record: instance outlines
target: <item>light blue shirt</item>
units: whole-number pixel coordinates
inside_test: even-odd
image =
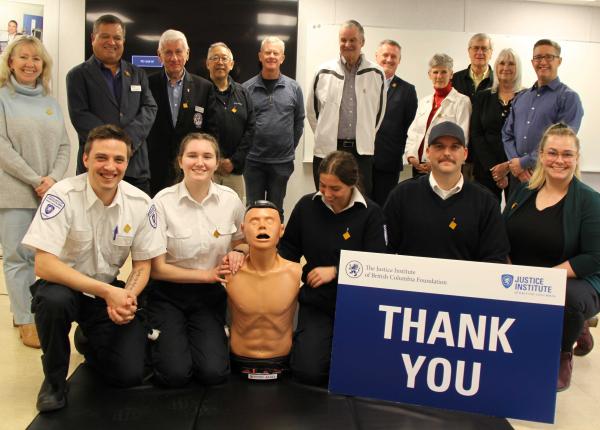
[[[171,111],[173,126],[175,127],[177,122],[178,114],[182,96],[183,80],[186,74],[185,70],[182,76],[175,84],[172,84],[167,74],[167,90],[170,107]]]

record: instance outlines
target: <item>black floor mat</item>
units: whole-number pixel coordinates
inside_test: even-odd
[[[148,385],[132,389],[120,389],[106,386],[88,366],[82,364],[69,380],[68,407],[59,411],[38,415],[30,425],[28,430],[196,430],[207,429],[266,430],[341,429],[345,430],[414,429],[460,429],[511,430],[511,426],[505,419],[488,417],[480,415],[334,395],[329,394],[327,390],[303,385],[287,379],[278,382],[246,381],[237,376],[232,376],[226,384],[207,388],[194,384],[182,389],[161,389]]]

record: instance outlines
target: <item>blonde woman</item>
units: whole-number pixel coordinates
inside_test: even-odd
[[[594,343],[585,321],[600,311],[600,194],[578,180],[579,174],[580,144],[575,132],[565,124],[556,124],[547,129],[540,144],[536,167],[528,184],[523,184],[513,193],[504,213],[511,247],[510,258],[513,264],[561,268],[567,270],[567,282],[558,386],[558,392],[569,387],[573,365],[572,360],[573,352],[578,355],[584,355],[592,349]],[[577,347],[573,351],[573,345],[577,340]]]
[[[69,163],[69,143],[61,110],[56,100],[50,96],[50,84],[52,60],[41,42],[36,38],[28,36],[18,36],[1,55],[0,62],[0,240],[3,250],[3,266],[6,284],[10,299],[14,325],[18,327],[22,342],[27,346],[39,348],[40,344],[30,307],[32,298],[28,287],[35,281],[33,262],[33,252],[23,247],[21,241],[27,230],[41,199],[49,188],[64,175]]]

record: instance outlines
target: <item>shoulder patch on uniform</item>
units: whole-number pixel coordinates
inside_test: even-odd
[[[40,206],[40,215],[43,220],[47,220],[55,217],[62,211],[65,206],[65,204],[63,200],[56,196],[51,194],[47,194],[44,198]]]
[[[150,225],[155,229],[157,228],[158,222],[158,215],[156,207],[153,203],[148,212],[148,217]]]

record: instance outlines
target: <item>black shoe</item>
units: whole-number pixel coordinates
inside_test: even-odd
[[[48,412],[57,410],[65,407],[66,403],[65,388],[56,389],[45,379],[39,391],[36,406],[39,412]]]

